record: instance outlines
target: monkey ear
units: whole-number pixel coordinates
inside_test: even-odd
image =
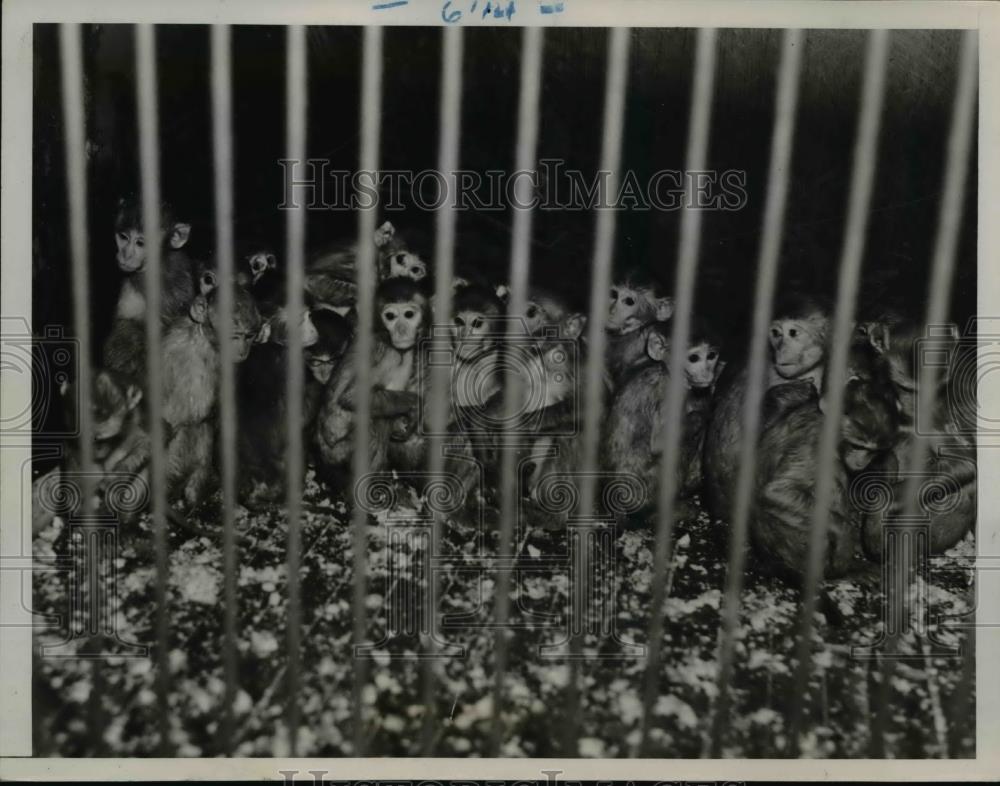
[[[128,384],[125,391],[127,406],[129,410],[134,409],[140,402],[143,396],[143,392],[136,384]]]
[[[179,249],[186,245],[190,237],[191,227],[190,223],[183,223],[179,222],[174,224],[170,232],[169,240],[169,244],[172,249]]]
[[[375,230],[374,237],[376,248],[382,248],[388,245],[395,235],[396,230],[390,221],[386,221],[379,227]]]
[[[565,318],[563,324],[563,338],[576,339],[582,335],[585,329],[587,321],[587,317],[579,313],[574,313]]]
[[[888,352],[891,343],[889,326],[878,322],[871,322],[866,325],[866,330],[869,343],[878,354],[882,355]]]
[[[190,316],[192,320],[198,323],[204,323],[207,316],[208,306],[206,298],[204,294],[200,294],[194,298],[189,310]]]
[[[262,344],[266,343],[270,339],[271,327],[270,322],[264,321],[255,337],[255,343]]]
[[[665,362],[669,355],[669,342],[667,338],[655,330],[649,333],[646,344],[646,351],[650,358],[658,362]]]
[[[669,296],[653,299],[653,304],[656,310],[656,320],[661,322],[670,320],[674,312],[674,302],[673,298]]]
[[[459,276],[454,276],[452,280],[453,282],[453,292],[457,292],[458,290],[463,289],[470,286],[470,282],[466,278]]]

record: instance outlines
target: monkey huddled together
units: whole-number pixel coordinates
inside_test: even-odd
[[[661,458],[673,439],[679,446],[676,515],[686,517],[699,494],[716,520],[732,516],[747,389],[752,384],[765,388],[750,517],[750,540],[762,566],[794,581],[804,570],[811,526],[819,436],[824,419],[831,308],[821,299],[791,293],[775,307],[766,379],[750,380],[707,320],[694,318],[687,347],[671,347],[672,300],[653,277],[635,269],[615,275],[605,318],[605,358],[588,358],[587,318],[557,293],[533,287],[523,313],[515,313],[498,282],[455,279],[449,330],[438,334],[428,265],[386,221],[374,235],[377,282],[371,357],[359,357],[357,326],[357,245],[348,243],[322,249],[307,258],[301,333],[305,367],[301,427],[308,460],[331,489],[351,494],[355,439],[368,439],[371,471],[419,474],[429,466],[429,421],[433,361],[448,364],[446,464],[470,507],[492,503],[502,449],[517,449],[519,515],[529,523],[560,530],[574,512],[559,495],[581,475],[582,370],[588,362],[602,361],[600,472],[633,479],[642,493],[626,510],[608,510],[620,526],[649,524],[656,516]],[[103,346],[91,396],[97,473],[130,472],[144,486],[150,457],[147,359],[159,355],[168,498],[177,515],[197,508],[213,490],[219,427],[220,341],[230,341],[237,366],[237,445],[240,501],[250,508],[282,501],[286,474],[288,321],[284,272],[273,249],[257,244],[241,250],[235,280],[222,281],[212,265],[187,253],[191,226],[162,207],[160,346],[146,346],[146,257],[140,205],[123,199],[116,218],[117,264],[124,276],[111,331]],[[955,421],[953,390],[941,391],[930,431],[914,428],[917,381],[913,351],[923,332],[917,323],[887,313],[859,323],[850,354],[833,499],[828,518],[827,576],[850,574],[865,556],[877,560],[882,550],[882,521],[903,509],[903,487],[917,441],[926,440],[931,458],[925,472],[939,491],[927,511],[933,551],[958,542],[974,524],[976,497],[974,441]],[[667,423],[665,409],[672,354],[683,351],[685,399],[681,423]],[[358,365],[364,362],[371,384],[368,434],[356,434]],[[862,504],[853,490],[868,478],[891,490],[883,511]],[[222,287],[233,288],[232,335],[219,336],[218,294]],[[945,374],[941,386],[957,384]],[[504,433],[518,438],[505,446]]]

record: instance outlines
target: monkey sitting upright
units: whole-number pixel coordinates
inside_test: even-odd
[[[146,249],[147,239],[144,234],[142,205],[132,198],[123,198],[119,203],[115,221],[116,258],[119,269],[125,273],[115,313],[115,319],[144,321],[146,313],[146,286],[145,275],[147,256]],[[163,236],[155,241],[162,244],[161,267],[161,321],[166,325],[186,313],[198,291],[197,279],[200,271],[185,250],[192,232],[190,223],[176,219],[170,206],[165,204],[161,207],[160,228]]]
[[[634,521],[644,521],[657,504],[662,455],[666,441],[680,428],[680,459],[678,465],[678,498],[687,500],[700,489],[702,480],[701,456],[714,386],[725,365],[720,359],[720,343],[706,322],[695,319],[692,325],[684,366],[685,407],[682,424],[665,423],[663,411],[669,386],[671,356],[669,323],[656,323],[647,333],[647,352],[652,363],[642,367],[626,379],[616,393],[604,422],[604,467],[610,472],[630,475],[641,481],[646,490],[646,503],[636,514]],[[620,526],[627,520],[621,513],[617,518]]]
[[[370,470],[377,473],[389,467],[389,442],[393,426],[402,417],[415,424],[418,413],[419,393],[423,385],[416,356],[417,342],[430,323],[429,298],[422,283],[406,278],[391,278],[379,285],[375,300],[376,328],[372,357],[357,358],[357,337],[332,375],[323,395],[316,422],[315,442],[322,471],[328,481],[341,486],[351,476],[355,433],[356,386],[357,364],[362,361],[371,365],[370,424],[368,438],[371,444]],[[422,453],[422,442],[411,429],[403,438],[397,440],[395,454]]]
[[[190,510],[205,498],[214,460],[214,439],[220,371],[219,341],[231,340],[235,362],[241,363],[247,358],[254,343],[266,338],[255,300],[245,288],[233,284],[232,334],[226,338],[218,335],[218,305],[213,275],[206,273],[202,280],[203,292],[196,296],[187,313],[173,322],[164,333],[161,346],[161,361],[163,381],[163,417],[167,430],[167,469],[168,499],[180,502]]]
[[[649,331],[655,323],[668,321],[672,317],[674,309],[673,298],[662,293],[658,282],[643,270],[633,269],[616,278],[610,292],[609,310],[605,327],[607,335],[606,358],[606,383],[612,392],[624,383],[626,376],[650,362],[646,346]]]
[[[800,582],[807,562],[815,496],[817,452],[825,414],[823,400],[809,381],[800,380],[770,388],[765,395],[762,432],[757,451],[755,494],[750,517],[750,540],[762,571]],[[853,507],[848,490],[849,480],[892,447],[898,427],[895,398],[887,381],[876,375],[852,375],[846,383],[840,445],[833,466],[835,481],[830,508],[825,513],[827,521],[827,543],[824,576],[833,579],[860,570],[863,563],[856,558],[861,513]]]

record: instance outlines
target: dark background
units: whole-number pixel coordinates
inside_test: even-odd
[[[943,158],[955,87],[960,31],[894,31],[859,310],[897,300],[916,315],[922,313],[943,175]],[[722,30],[720,34],[708,166],[746,170],[749,204],[742,211],[705,213],[696,310],[713,319],[734,341],[730,356],[742,353],[756,266],[771,136],[781,30]],[[806,37],[781,283],[833,294],[844,221],[867,32],[819,30]],[[134,35],[131,26],[99,25],[85,28],[90,227],[94,338],[98,347],[108,327],[121,278],[114,261],[114,203],[123,192],[138,189]],[[283,251],[282,172],[276,161],[285,155],[285,32],[283,28],[239,26],[233,29],[236,193],[239,238],[261,237]],[[213,238],[209,30],[204,26],[159,26],[157,32],[164,197],[194,221],[193,249],[208,256]],[[33,234],[35,239],[33,322],[36,332],[50,324],[70,324],[63,141],[57,29],[51,25],[35,25]],[[644,29],[633,31],[623,162],[644,182],[657,169],[683,169],[696,34],[691,29]],[[607,30],[555,28],[546,30],[539,156],[564,159],[567,167],[594,173],[600,152]],[[441,28],[386,28],[381,167],[416,170],[435,167],[439,137],[438,106]],[[514,170],[521,33],[517,28],[470,28],[465,31],[461,168]],[[308,156],[329,159],[332,170],[358,168],[360,28],[309,28]],[[536,212],[532,277],[585,306],[593,241],[593,211]],[[616,266],[645,265],[672,288],[680,213],[651,210],[619,213]],[[460,212],[457,268],[483,271],[502,282],[508,264],[510,212]],[[963,324],[975,307],[975,167],[972,163],[954,292],[953,318]],[[306,244],[311,248],[356,234],[357,215],[347,211],[310,211]],[[433,214],[413,209],[386,214],[428,258],[433,254]]]

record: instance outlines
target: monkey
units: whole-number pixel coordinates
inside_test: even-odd
[[[239,422],[237,441],[241,502],[255,509],[284,497],[288,440],[288,405],[287,392],[288,334],[286,312],[283,306],[265,324],[259,344],[239,368],[238,384]],[[343,351],[343,345],[350,336],[350,327],[345,319],[334,312],[321,310],[314,314],[305,309],[302,322],[304,363],[302,430],[307,442],[318,405],[317,400],[330,375],[330,367],[321,362],[311,363],[314,351],[317,362],[325,355],[325,363],[332,365]],[[324,345],[320,344],[319,324],[324,326]]]
[[[424,385],[418,375],[419,367],[416,354],[418,341],[431,322],[429,299],[424,283],[406,278],[389,278],[378,286],[375,300],[376,326],[372,356],[361,361],[371,364],[370,427],[368,437],[371,443],[370,468],[373,473],[388,467],[390,433],[399,417],[415,424],[418,416],[419,392]],[[356,402],[357,340],[356,336],[343,358],[331,376],[323,395],[317,418],[314,440],[322,471],[328,481],[336,485],[350,475],[353,454],[354,418]],[[408,443],[414,431],[406,428],[398,443]]]
[[[174,320],[164,333],[161,348],[161,361],[163,381],[163,418],[167,431],[167,472],[168,498],[190,509],[196,507],[204,498],[211,475],[214,447],[214,415],[217,403],[220,369],[219,341],[224,339],[232,342],[234,361],[240,363],[246,360],[254,344],[266,338],[260,315],[252,295],[244,288],[233,284],[232,334],[227,337],[217,335],[217,291],[210,273],[202,277],[203,290],[194,299],[186,314]]]
[[[749,524],[750,540],[760,571],[800,583],[807,560],[815,496],[817,451],[825,413],[825,398],[819,395],[810,379],[805,378],[768,388],[763,405],[763,427],[758,445],[754,495]],[[857,553],[861,515],[849,493],[849,481],[892,447],[898,428],[895,398],[887,380],[878,376],[851,374],[845,386],[841,438],[834,464],[835,482],[833,496],[827,516],[827,544],[824,577],[833,578],[871,572]]]
[[[304,410],[303,408],[304,426],[309,434],[312,431],[319,408],[323,392],[335,370],[343,358],[353,336],[353,327],[348,319],[328,309],[319,309],[311,312],[311,317],[317,336],[315,343],[305,349],[305,363],[308,372],[306,382]]]
[[[319,304],[345,316],[354,308],[357,299],[356,270],[358,249],[355,243],[339,243],[314,254],[307,264],[306,275],[306,293]],[[376,249],[376,275],[379,282],[394,278],[407,278],[417,281],[428,281],[428,267],[422,258],[408,249],[391,222],[387,221],[375,230],[373,239]]]
[[[146,311],[145,278],[146,254],[146,241],[143,228],[142,206],[135,199],[123,198],[119,203],[115,221],[116,260],[120,270],[125,273],[115,312],[116,319],[144,320]],[[162,285],[161,290],[161,320],[165,326],[186,312],[197,292],[196,280],[199,272],[185,249],[190,238],[191,224],[174,218],[170,205],[161,206],[162,247],[161,264]]]
[[[921,498],[917,512],[928,520],[931,553],[939,554],[961,540],[975,525],[977,505],[977,483],[974,375],[953,373],[964,362],[975,363],[975,354],[961,356],[957,329],[953,324],[929,338],[918,322],[893,312],[887,312],[859,326],[859,336],[872,347],[895,391],[900,423],[899,434],[891,452],[872,468],[872,476],[886,480],[892,490],[886,510],[868,512],[863,523],[863,543],[867,553],[878,559],[882,554],[882,522],[904,513],[907,490],[906,472],[912,471],[914,451],[922,447],[928,462],[916,471],[923,473],[918,486],[936,492],[925,499]],[[951,362],[935,382],[938,390],[929,422],[917,424],[917,409],[920,399],[918,362],[935,362],[946,355]]]
[[[640,480],[647,491],[646,502],[631,516],[631,524],[646,522],[657,503],[662,455],[666,442],[678,427],[681,431],[680,444],[681,454],[678,464],[678,511],[686,515],[690,508],[687,502],[701,488],[703,443],[715,384],[725,364],[720,358],[720,342],[706,321],[695,318],[692,322],[684,369],[685,403],[682,424],[669,424],[664,421],[664,407],[670,382],[671,348],[669,322],[654,323],[647,333],[646,351],[651,363],[642,366],[627,378],[615,394],[603,423],[604,467],[610,472],[630,475]],[[630,518],[619,512],[615,515],[619,527],[628,524]]]
[[[280,268],[277,255],[269,245],[264,243],[248,243],[237,259],[236,282],[250,291],[253,295],[264,318],[268,318],[286,300],[285,289],[285,276]]]
[[[770,361],[764,378],[754,382],[767,389],[790,382],[805,381],[818,392],[821,388],[827,350],[830,309],[825,299],[791,292],[777,302],[769,332]],[[718,519],[728,519],[731,514],[742,438],[744,401],[749,382],[746,369],[729,366],[719,376],[715,401],[706,431],[703,461],[705,480],[706,501],[712,516]]]
[[[509,313],[511,320],[510,329],[528,336],[538,336],[548,328],[556,328],[570,312],[568,305],[562,297],[541,287],[532,286],[529,290],[524,313],[520,314]],[[507,294],[505,287],[498,294],[504,302]]]
[[[605,327],[607,336],[605,381],[610,391],[614,391],[623,383],[628,374],[650,362],[646,349],[647,337],[650,328],[654,323],[667,321],[672,317],[674,309],[673,298],[663,293],[658,282],[642,269],[631,269],[616,278],[610,290],[609,310]]]
[[[92,377],[90,406],[93,432],[92,464],[88,469],[81,466],[78,445],[72,440],[68,447],[65,470],[72,477],[87,471],[93,479],[93,511],[99,515],[111,513],[123,524],[132,524],[149,502],[149,480],[150,440],[144,427],[140,404],[143,394],[138,386],[104,369],[98,369]],[[37,533],[48,526],[55,515],[72,516],[79,512],[82,501],[78,494],[59,494],[57,488],[63,477],[57,472],[39,478],[33,491],[33,531]],[[74,398],[68,383],[64,383],[61,390],[70,423],[76,419],[75,407],[68,405]]]

